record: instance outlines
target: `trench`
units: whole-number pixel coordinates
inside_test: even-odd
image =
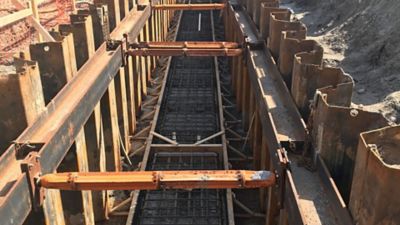
[[[215,63],[214,57],[172,57],[170,63],[161,105],[155,129],[156,132],[181,144],[191,144],[221,131],[219,112],[219,107]],[[197,189],[193,190],[172,190],[140,191],[133,221],[134,225],[154,224],[161,225],[198,224],[221,225],[228,224],[226,190],[216,190]],[[171,151],[157,152],[151,149],[146,170],[215,170],[224,169],[222,152],[209,152],[197,151],[183,152]],[[175,41],[213,41],[212,11],[183,11]],[[218,137],[206,142],[206,144],[217,144],[222,145],[222,138]],[[165,141],[154,138],[152,143],[162,145]]]

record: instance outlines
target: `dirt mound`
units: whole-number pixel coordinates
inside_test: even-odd
[[[398,42],[400,34],[400,1],[395,0],[282,0],[283,5],[293,9],[299,18],[307,25],[310,38],[318,40],[325,47],[325,64],[343,67],[345,71],[353,76],[356,84],[353,100],[355,104],[363,104],[365,108],[374,111],[380,111],[391,120],[400,123],[400,46]]]
[[[38,42],[37,33],[32,24],[26,19],[21,19],[0,29],[0,64],[10,63],[14,54],[28,49],[29,45]],[[72,10],[72,0],[37,0],[40,20],[41,25],[45,27],[45,29],[50,30],[60,24],[69,22],[69,15]],[[17,7],[9,0],[0,0],[0,17],[9,15],[18,12]],[[27,4],[30,0],[21,0],[22,4]]]

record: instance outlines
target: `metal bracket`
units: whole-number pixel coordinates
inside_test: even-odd
[[[114,51],[119,47],[121,47],[121,58],[122,60],[121,67],[124,67],[126,64],[125,56],[124,43],[126,43],[122,40],[118,40],[108,39],[106,42],[106,51]],[[127,36],[125,34],[123,38],[127,40]]]
[[[278,203],[279,201],[279,206],[282,210],[284,207],[285,190],[286,186],[285,182],[286,180],[286,172],[287,170],[291,171],[289,158],[288,158],[286,149],[285,148],[282,148],[278,149],[278,155],[280,171],[281,172],[279,175],[278,169],[275,173],[276,179],[276,183],[278,186],[279,193],[279,198]]]
[[[33,151],[28,154],[28,155],[23,161],[21,164],[21,170],[26,173],[26,178],[27,176],[29,186],[32,203],[34,210],[36,211],[42,206],[44,199],[44,189],[39,186],[39,181],[40,177],[42,174],[41,172],[42,170],[40,162],[40,156],[38,152]]]
[[[109,39],[106,41],[106,51],[115,51],[118,47],[122,45],[123,42],[121,40],[117,40]]]

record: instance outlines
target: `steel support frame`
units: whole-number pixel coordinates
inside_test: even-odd
[[[80,69],[76,77],[62,89],[47,107],[45,112],[15,140],[16,144],[10,146],[0,159],[0,189],[2,193],[0,204],[0,216],[4,225],[13,224],[22,224],[33,207],[27,175],[20,169],[25,155],[21,150],[21,146],[29,146],[37,144],[43,174],[54,172],[62,160],[95,107],[109,86],[110,82],[120,69],[122,62],[122,52],[121,46],[111,52],[107,52],[104,43],[97,51],[93,57]],[[111,34],[112,39],[122,39],[124,33],[128,34],[128,37],[133,39],[137,37],[151,14],[151,8],[148,4],[142,11],[132,11]]]

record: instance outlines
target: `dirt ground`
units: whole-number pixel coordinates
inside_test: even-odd
[[[11,62],[13,55],[21,51],[27,50],[30,44],[36,43],[38,42],[37,33],[30,22],[25,19],[21,20],[0,29],[0,64],[7,64]],[[38,10],[41,24],[48,30],[55,28],[58,24],[67,23],[69,22],[69,15],[72,10],[71,0],[39,0]],[[12,3],[11,0],[0,0],[0,17],[5,16],[18,11]],[[29,0],[21,0],[22,4],[26,4]]]
[[[325,64],[331,66],[340,66],[355,79],[355,90],[353,94],[353,103],[364,105],[365,109],[383,113],[385,117],[394,122],[400,123],[400,47],[399,43],[400,31],[400,1],[396,0],[282,0],[282,5],[291,9],[296,13],[296,17],[300,19],[307,25],[309,38],[318,40],[323,46],[325,50]]]

